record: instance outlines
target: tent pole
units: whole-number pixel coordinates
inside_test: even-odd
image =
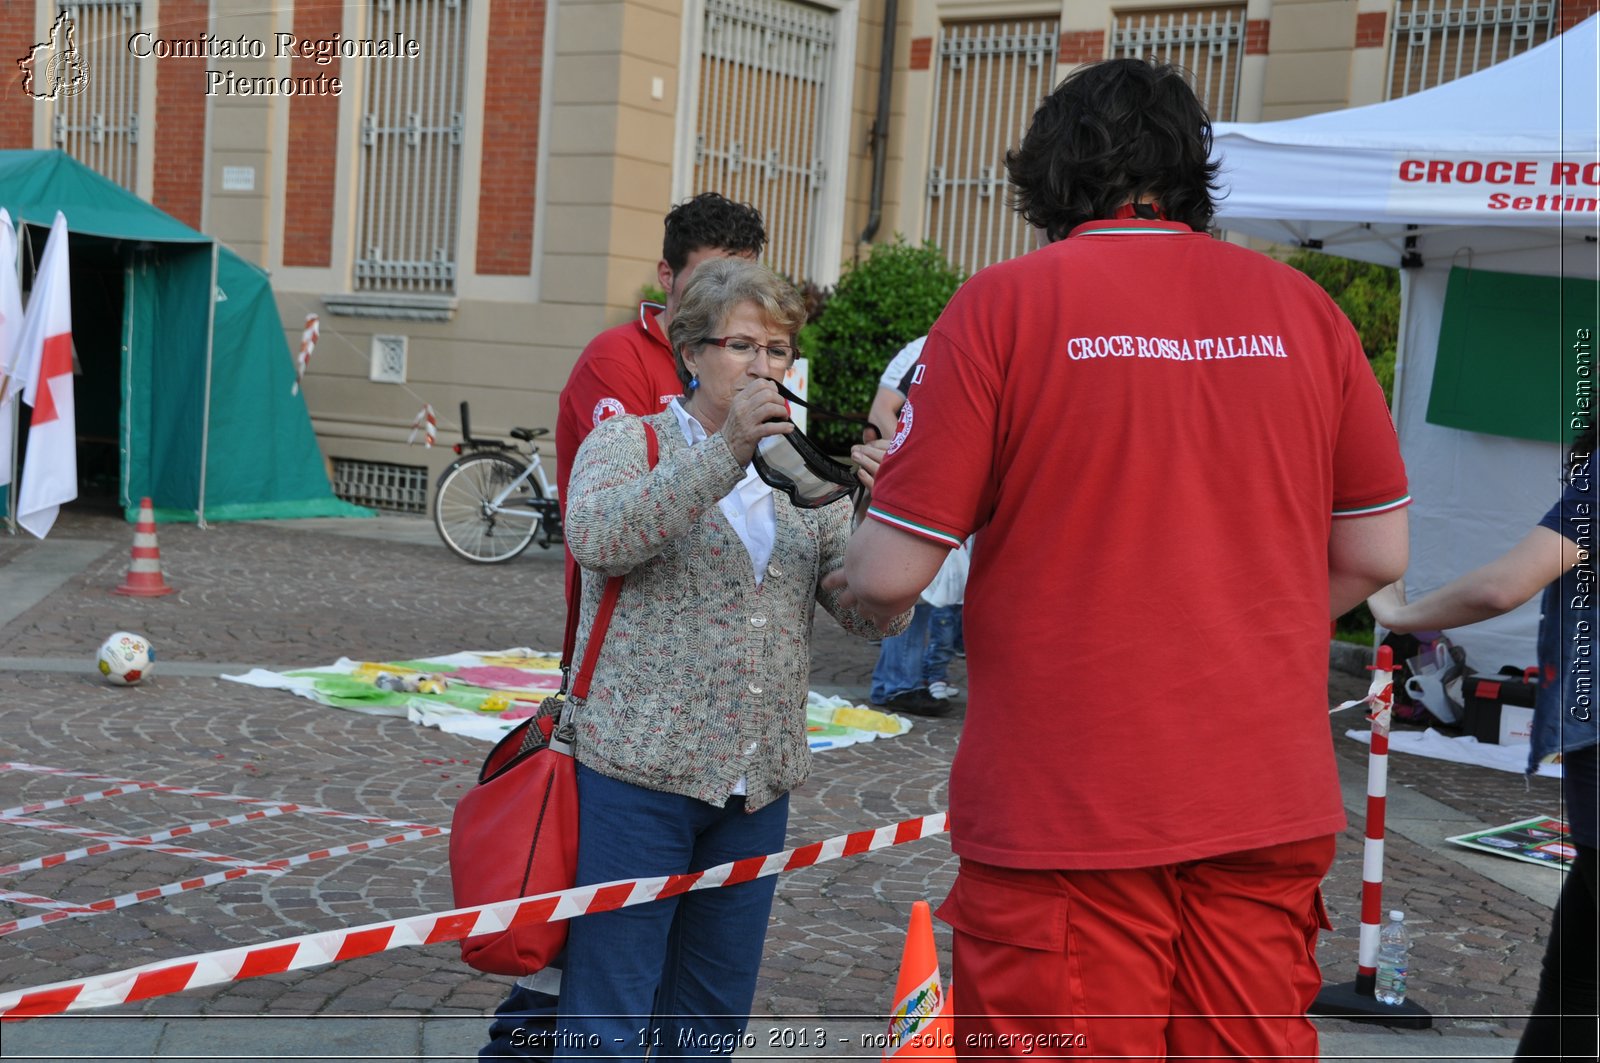
[[[210,280],[207,296],[208,300],[208,319],[206,335],[206,365],[203,403],[202,436],[200,462],[199,493],[196,512],[198,525],[203,529],[207,527],[204,514],[209,436],[209,422],[214,344],[215,308],[216,304],[219,256],[219,245],[213,240]]]
[[[20,440],[20,416],[13,419],[11,426],[10,455],[10,478],[5,486],[7,491],[5,522],[8,533],[14,537],[17,533],[16,512],[18,489],[18,448]],[[19,415],[21,403],[19,396],[17,403]]]
[[[19,460],[21,395],[19,390],[15,405],[15,415],[12,420],[9,456],[9,478],[6,485],[6,501],[5,524],[8,534],[15,536],[17,532],[16,510],[19,491]],[[22,241],[28,239],[26,223],[22,223],[17,246],[17,261],[13,263],[0,263],[0,268],[10,268],[17,274],[17,290],[20,297],[24,259]],[[4,375],[0,373],[0,393],[9,384]]]
[[[1396,338],[1396,355],[1393,379],[1391,389],[1391,420],[1394,425],[1399,424],[1405,374],[1407,347],[1406,337],[1409,321],[1409,303],[1410,271],[1402,268],[1399,272],[1401,313]]]
[[[123,297],[124,317],[122,328],[120,371],[120,425],[121,433],[119,481],[119,502],[125,512],[131,501],[130,483],[132,460],[132,422],[133,412],[130,407],[133,349],[133,320],[137,279],[136,261],[141,253],[135,250],[129,253],[125,268]]]

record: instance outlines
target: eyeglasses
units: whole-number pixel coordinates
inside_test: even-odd
[[[761,344],[744,337],[704,337],[701,342],[719,346],[747,362],[753,361],[758,353],[765,353],[769,359],[780,363],[785,367],[793,365],[797,355],[796,348],[786,343],[771,344]]]

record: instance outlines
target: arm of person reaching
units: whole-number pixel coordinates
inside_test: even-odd
[[[817,600],[839,623],[850,634],[870,639],[899,634],[909,626],[912,612],[910,607],[894,612],[880,613],[861,608],[846,579],[844,568],[848,548],[851,542],[851,506],[834,504],[819,512],[823,532],[820,569],[823,574],[816,593]]]
[[[893,438],[900,411],[906,399],[902,382],[921,356],[927,337],[925,335],[910,342],[892,358],[881,375],[878,388],[868,413],[868,419],[881,440]]]
[[[950,548],[946,545],[905,532],[877,520],[870,519],[863,522],[851,538],[844,566],[824,577],[823,589],[837,592],[840,603],[873,619],[883,631],[894,618],[914,607],[921,593],[936,575]]]
[[[886,440],[893,438],[901,407],[906,399],[896,388],[880,386],[875,395],[867,416],[871,428],[876,431],[879,439]]]
[[[1408,562],[1408,517],[1405,509],[1395,509],[1371,515],[1333,520],[1328,549],[1330,616],[1335,619],[1354,608],[1375,591],[1403,575]]]
[[[1546,527],[1536,526],[1506,553],[1414,601],[1406,602],[1403,579],[1382,587],[1368,598],[1369,607],[1378,623],[1397,633],[1455,628],[1495,617],[1517,608],[1582,559],[1582,550],[1575,542]]]

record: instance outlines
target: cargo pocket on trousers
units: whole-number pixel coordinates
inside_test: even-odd
[[[956,1023],[961,1031],[1035,1031],[1040,1015],[1062,1016],[1052,1028],[1076,1034],[1084,1006],[1084,989],[1078,954],[1070,945],[1068,927],[1069,899],[1058,890],[1032,888],[1007,876],[1004,869],[974,871],[970,861],[964,861],[949,896],[937,912],[954,930],[955,951],[952,975],[953,1002],[960,1013],[984,1017]]]
[[[1058,892],[1034,889],[994,874],[972,868],[964,863],[948,896],[936,914],[958,931],[984,940],[1026,949],[1060,952],[1065,950],[1067,930],[1067,898]]]

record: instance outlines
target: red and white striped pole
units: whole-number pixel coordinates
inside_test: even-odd
[[[1354,991],[1369,998],[1375,995],[1377,957],[1382,919],[1382,893],[1389,734],[1392,720],[1393,670],[1392,649],[1388,646],[1379,646],[1375,665],[1369,666],[1373,673],[1369,694],[1371,729],[1368,767],[1366,825],[1363,852],[1363,879],[1357,974]]]
[[[1389,735],[1392,717],[1394,659],[1391,647],[1379,645],[1366,698],[1342,705],[1338,709],[1366,703],[1371,726],[1367,787],[1366,825],[1363,852],[1363,881],[1357,974],[1354,983],[1326,985],[1308,1009],[1308,1013],[1420,1029],[1431,1028],[1431,1014],[1410,998],[1399,1006],[1380,1003],[1375,996],[1378,945],[1382,919],[1382,892]]]

